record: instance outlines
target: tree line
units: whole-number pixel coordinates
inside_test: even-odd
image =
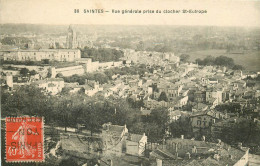
[[[22,116],[26,115],[31,116],[40,116],[44,118],[47,125],[64,127],[65,131],[69,127],[77,128],[78,124],[83,126],[92,133],[96,132],[100,132],[103,123],[112,122],[112,124],[121,125],[127,125],[127,127],[131,133],[141,134],[145,133],[149,136],[149,141],[156,142],[160,141],[164,138],[169,125],[169,111],[165,108],[160,108],[152,110],[150,115],[142,115],[140,109],[127,100],[113,97],[105,98],[101,96],[95,95],[93,97],[89,97],[83,94],[76,94],[52,96],[46,95],[40,89],[35,86],[29,85],[19,87],[19,88],[11,93],[7,91],[1,91],[2,117],[13,116]],[[181,128],[182,123],[178,123],[172,126],[174,126],[172,133],[182,133],[183,128]]]
[[[123,51],[114,49],[106,48],[98,48],[100,49],[86,47],[83,49],[81,49],[81,57],[84,58],[92,58],[92,61],[108,62],[111,61],[119,61],[120,58],[124,56],[124,55]]]
[[[230,58],[226,56],[219,56],[215,58],[216,57],[210,56],[208,56],[203,59],[201,59],[199,58],[194,61],[200,65],[205,66],[211,65],[214,66],[224,66],[230,68],[234,70],[242,70],[244,66],[235,64],[233,58]]]

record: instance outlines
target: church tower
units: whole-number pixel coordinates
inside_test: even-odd
[[[73,30],[71,24],[68,29],[68,32],[66,40],[66,46],[68,49],[72,49],[77,48],[77,39],[76,32]]]

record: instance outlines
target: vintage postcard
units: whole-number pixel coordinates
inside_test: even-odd
[[[0,0],[0,24],[1,98],[1,165],[6,166],[12,165],[59,166],[219,166],[260,166],[260,0],[100,0]]]

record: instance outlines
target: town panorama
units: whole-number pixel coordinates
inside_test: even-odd
[[[260,28],[200,26],[161,26],[61,25],[7,24],[1,24],[0,29],[1,86],[1,147],[5,147],[5,117],[44,117],[44,145],[45,161],[40,163],[20,163],[20,165],[93,166],[209,166],[231,166],[260,165],[260,109],[259,105],[260,93]],[[2,161],[3,165],[13,165],[5,162],[5,148],[1,148]]]

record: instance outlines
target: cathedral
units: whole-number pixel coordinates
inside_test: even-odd
[[[68,29],[68,32],[66,40],[66,48],[71,49],[77,48],[78,46],[77,38],[76,33],[72,28],[71,24]]]

